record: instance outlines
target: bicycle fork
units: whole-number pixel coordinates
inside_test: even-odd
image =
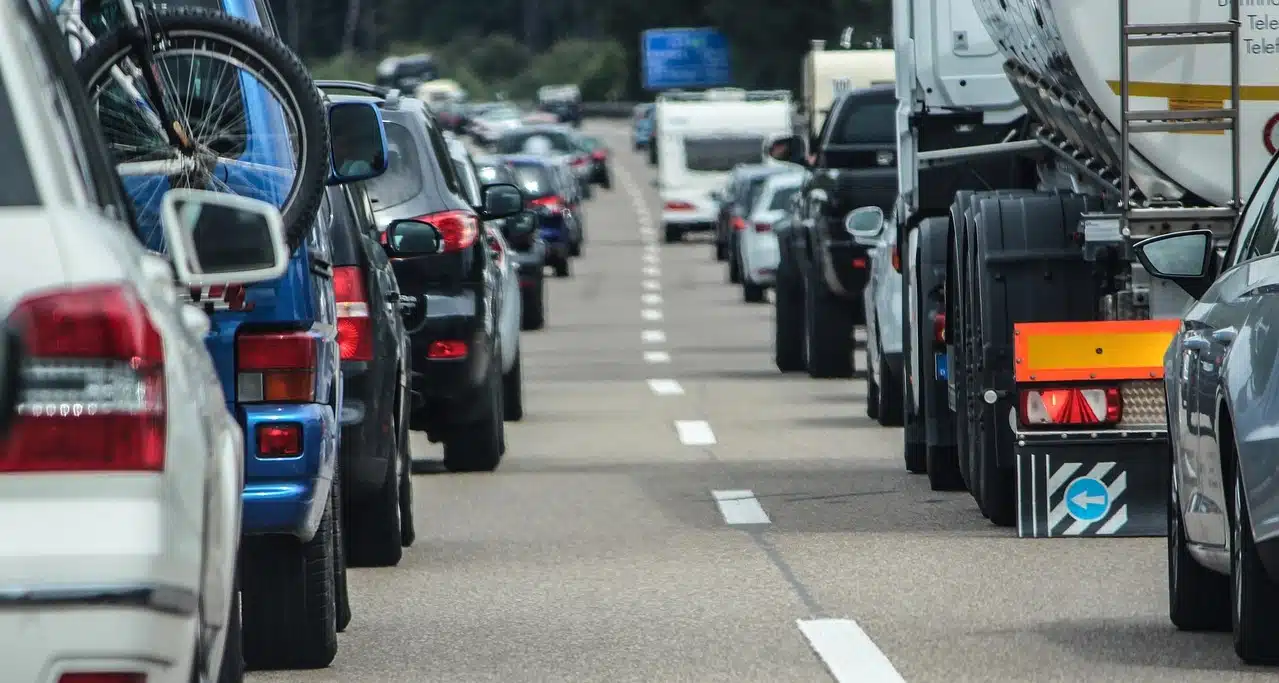
[[[159,68],[154,59],[155,36],[146,22],[140,21],[136,9],[131,2],[121,2],[122,9],[125,13],[125,22],[133,28],[130,40],[142,66],[141,71],[145,87],[155,109],[156,114],[162,123],[169,144],[185,152],[193,151],[190,137],[182,121],[169,113],[169,103],[166,99]]]

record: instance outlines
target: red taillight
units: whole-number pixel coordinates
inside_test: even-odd
[[[428,349],[428,358],[433,359],[457,359],[466,357],[468,350],[468,346],[466,342],[461,340],[443,340],[433,342]]]
[[[867,267],[867,262],[865,258],[853,258],[852,261],[852,268],[862,269]]]
[[[901,272],[901,266],[899,249],[894,245],[891,250],[890,255],[890,263],[894,271]]]
[[[553,195],[532,200],[528,203],[532,206],[544,208],[552,212],[562,211],[566,208],[563,202],[558,196]]]
[[[664,203],[664,210],[669,211],[688,211],[695,210],[695,206],[689,202],[681,201],[668,201]]]
[[[142,673],[120,672],[74,672],[62,674],[58,679],[59,683],[146,683],[147,676]]]
[[[738,231],[743,231],[746,227],[746,221],[740,217],[734,216],[731,221],[731,226],[733,230]]]
[[[754,223],[754,229],[756,233],[766,233],[771,231],[771,225],[763,223]]]
[[[607,155],[605,151],[601,150],[597,150],[592,153],[592,158],[598,161],[603,161],[607,159]]]
[[[333,282],[337,307],[337,337],[342,360],[361,361],[371,361],[373,357],[374,336],[367,292],[365,286],[363,273],[358,266],[342,266],[333,268],[334,276]]]
[[[255,432],[257,456],[261,458],[271,458],[294,457],[302,454],[302,429],[299,423],[266,423],[257,425]]]
[[[0,472],[103,471],[160,471],[164,468],[167,415],[163,342],[135,291],[125,286],[97,286],[42,293],[20,301],[9,319],[24,332],[28,361],[23,373],[26,384],[18,410],[20,414],[9,435],[0,446]]]
[[[1064,388],[1025,389],[1021,392],[1019,416],[1021,423],[1028,427],[1055,426],[1100,426],[1117,424],[1122,416],[1122,400],[1119,390],[1114,387],[1072,387]]]
[[[309,403],[314,401],[319,338],[311,332],[285,332],[281,333],[246,333],[237,337],[237,400],[246,403]]]
[[[432,225],[440,232],[443,243],[442,253],[457,252],[473,246],[478,236],[480,227],[478,219],[474,213],[464,210],[451,210],[420,216],[414,220]]]
[[[933,316],[933,322],[934,340],[939,343],[945,343],[946,316],[945,313],[938,313]]]

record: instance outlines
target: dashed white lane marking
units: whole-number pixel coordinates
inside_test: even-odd
[[[904,683],[903,677],[863,630],[852,619],[816,619],[797,621],[798,626],[812,648],[838,683]]]
[[[651,291],[655,291],[660,290],[661,286],[660,281],[650,279],[642,281],[642,285],[643,289]]]
[[[661,311],[657,309],[643,309],[641,312],[642,319],[646,321],[659,321],[663,319],[663,315]]]
[[[672,360],[668,352],[662,351],[647,351],[643,353],[643,358],[646,363],[653,364],[661,364],[668,363]]]
[[[751,490],[713,490],[712,494],[727,525],[747,525],[770,524],[771,520]]]
[[[652,293],[646,293],[641,296],[641,300],[643,304],[651,306],[659,306],[662,302],[662,298],[660,294]]]
[[[655,278],[661,276],[661,271],[659,267],[653,266],[645,266],[642,270],[642,274],[647,277]]]
[[[666,334],[661,330],[644,330],[641,334],[642,341],[645,343],[662,343],[666,341]]]
[[[651,264],[655,264],[659,263],[659,258],[657,254],[653,253],[645,253],[642,258],[644,262]]]
[[[684,395],[684,389],[676,380],[670,379],[649,379],[647,382],[650,389],[655,395],[662,396],[667,396]]]
[[[717,442],[708,422],[701,420],[678,420],[674,424],[680,441],[683,445],[696,446],[713,445]]]

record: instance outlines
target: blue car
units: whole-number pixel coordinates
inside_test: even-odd
[[[636,105],[633,115],[633,143],[635,151],[641,151],[647,148],[651,143],[654,125],[655,105],[650,102]]]
[[[532,155],[507,155],[500,158],[508,164],[515,179],[515,183],[523,192],[526,198],[527,206],[538,218],[537,236],[546,244],[546,264],[552,267],[557,277],[567,277],[570,272],[569,262],[579,241],[580,227],[572,205],[575,189],[568,184],[576,182],[571,175],[563,172],[558,158]]]

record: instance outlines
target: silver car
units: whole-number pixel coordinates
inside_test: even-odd
[[[863,207],[849,214],[846,226],[855,243],[867,247],[871,263],[868,282],[863,290],[863,303],[866,314],[867,364],[867,415],[883,426],[902,426],[904,417],[903,324],[901,257],[893,218],[886,219],[879,207]]]

